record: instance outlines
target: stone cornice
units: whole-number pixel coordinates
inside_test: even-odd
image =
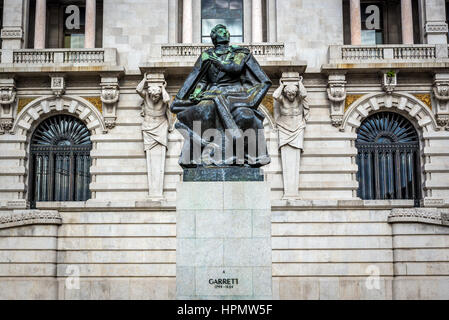
[[[27,210],[14,210],[12,214],[0,216],[0,229],[16,227],[28,225],[62,225],[62,219],[58,211]]]

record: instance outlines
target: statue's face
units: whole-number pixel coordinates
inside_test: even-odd
[[[216,43],[219,44],[228,44],[230,41],[230,35],[229,31],[225,28],[219,28],[216,33]]]
[[[284,90],[284,94],[287,98],[289,101],[293,102],[295,99],[297,95],[298,91],[298,87],[294,85],[287,85]]]
[[[156,103],[157,102],[161,99],[161,88],[157,86],[150,86],[148,89],[148,93],[151,100]]]

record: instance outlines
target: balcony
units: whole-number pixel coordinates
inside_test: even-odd
[[[204,51],[214,46],[207,44],[169,44],[161,46],[161,56],[167,58],[171,57],[175,58],[186,57],[195,57],[195,59]],[[244,44],[240,46],[249,49],[254,56],[259,57],[285,57],[285,45],[282,43],[276,43],[268,44],[270,43],[262,44]]]
[[[212,44],[165,44],[152,46],[149,62],[141,66],[141,71],[144,72],[152,70],[163,69],[166,74],[170,74],[185,75],[190,72],[195,62],[202,52],[212,47]],[[303,73],[306,67],[306,62],[298,60],[296,56],[296,47],[295,43],[258,43],[256,44],[238,44],[241,46],[250,50],[264,70],[269,74],[274,75],[279,75],[286,70],[294,70]]]
[[[417,44],[415,45],[363,45],[359,46],[347,45],[331,45],[329,48],[329,64],[323,66],[323,69],[358,69],[384,69],[388,68],[401,69],[426,69],[445,68],[449,67],[448,44]]]
[[[97,49],[4,49],[0,50],[1,55],[0,68],[1,72],[31,72],[54,71],[111,71],[111,69],[121,69],[117,67],[117,50],[114,48],[101,48]]]

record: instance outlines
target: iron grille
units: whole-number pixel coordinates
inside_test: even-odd
[[[29,195],[31,206],[35,207],[36,201],[84,201],[90,198],[90,192],[89,188],[90,178],[90,153],[92,146],[90,139],[90,133],[86,126],[76,118],[66,115],[59,115],[48,118],[39,125],[32,136],[30,150],[30,181],[29,179],[30,190]]]
[[[363,199],[414,199],[417,206],[421,196],[419,139],[416,131],[412,124],[401,115],[390,112],[379,112],[366,119],[359,128],[357,134],[356,146],[358,150],[357,163],[359,169],[357,176],[359,183],[358,196]]]

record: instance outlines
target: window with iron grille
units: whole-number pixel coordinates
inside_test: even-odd
[[[33,134],[31,141],[30,152],[29,199],[32,206],[34,207],[37,201],[84,201],[90,198],[90,192],[89,188],[90,178],[90,152],[92,148],[90,137],[90,133],[86,126],[79,120],[71,116],[65,115],[57,115],[44,120],[36,129]]]
[[[358,151],[357,161],[358,169],[357,178],[359,182],[358,196],[363,199],[413,199],[417,205],[421,197],[421,192],[419,139],[416,131],[412,124],[405,118],[398,114],[390,112],[379,112],[369,117],[362,123],[357,132],[356,147]]]

